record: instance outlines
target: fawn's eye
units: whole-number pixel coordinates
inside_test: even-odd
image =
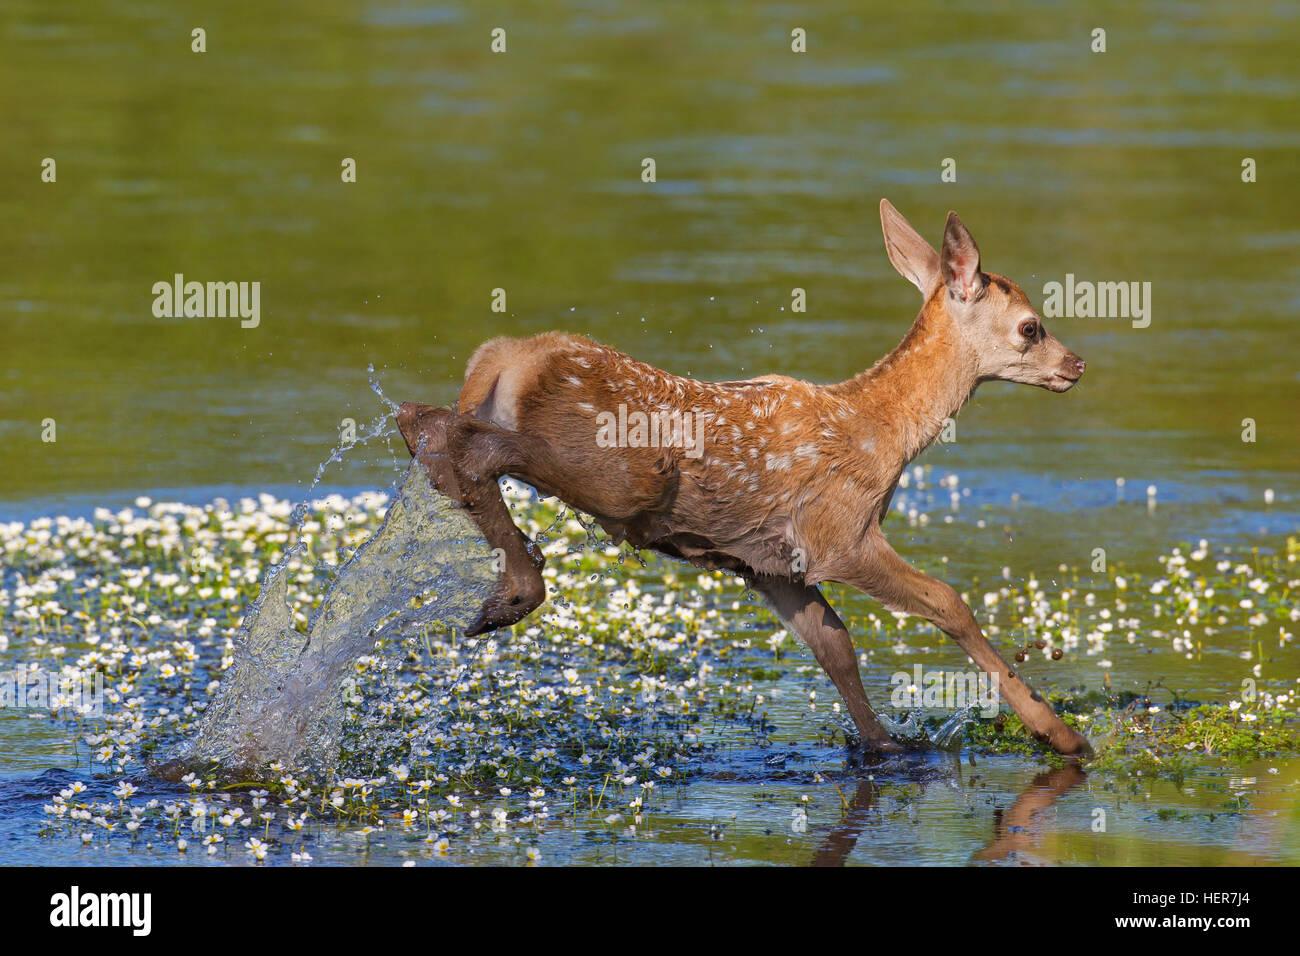
[[[1032,340],[1037,337],[1038,325],[1036,321],[1030,320],[1026,320],[1019,324],[1019,332],[1024,338]]]

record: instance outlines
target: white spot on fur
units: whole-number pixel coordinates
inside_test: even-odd
[[[794,454],[798,457],[806,458],[815,462],[821,457],[816,446],[810,443],[805,443],[796,447]]]

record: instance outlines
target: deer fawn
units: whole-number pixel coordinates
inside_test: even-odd
[[[1000,691],[1033,734],[1066,755],[1089,752],[1087,739],[1064,724],[1045,701],[1020,679],[983,635],[972,612],[950,586],[911,567],[888,545],[881,528],[902,471],[932,441],[984,380],[1009,380],[1064,393],[1084,372],[1084,362],[1047,332],[1023,290],[1002,276],[981,272],[978,247],[958,216],[949,212],[940,255],[886,199],[879,205],[888,257],[900,274],[919,288],[925,304],[901,344],[869,369],[838,385],[817,385],[778,375],[720,384],[677,377],[580,336],[557,333],[489,340],[472,355],[455,409],[406,402],[395,415],[406,444],[439,490],[466,507],[491,546],[506,558],[497,589],[466,633],[479,634],[516,623],[545,600],[541,553],[511,520],[497,481],[509,475],[594,517],[615,540],[744,577],[808,645],[843,697],[866,752],[898,750],[873,712],[861,681],[850,634],[817,586],[824,581],[842,582],[871,596],[889,609],[921,616],[952,637],[978,666],[998,679]],[[600,433],[619,406],[651,416],[696,418],[703,441],[688,452],[688,442],[612,442]]]

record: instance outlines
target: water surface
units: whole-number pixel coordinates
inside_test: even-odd
[[[381,410],[367,386],[370,363],[390,397],[451,402],[470,353],[487,336],[561,329],[587,334],[678,373],[723,380],[776,371],[827,383],[855,375],[901,339],[920,303],[884,258],[876,207],[885,195],[936,243],[948,208],[958,209],[980,244],[985,266],[1017,280],[1037,303],[1048,280],[1152,282],[1152,324],[1139,330],[1123,319],[1056,319],[1048,327],[1089,362],[1083,383],[1065,396],[1004,384],[985,385],[959,418],[957,443],[934,446],[922,460],[970,490],[953,525],[940,523],[948,491],[933,486],[912,496],[930,527],[890,519],[898,550],[967,591],[1033,576],[1053,584],[1104,547],[1111,563],[1151,572],[1172,545],[1201,539],[1273,552],[1297,529],[1300,374],[1294,342],[1300,283],[1300,131],[1295,124],[1300,13],[1286,4],[1100,3],[1084,14],[1063,3],[987,3],[974,12],[932,1],[875,9],[836,0],[808,9],[773,3],[545,4],[207,4],[149,2],[71,5],[9,0],[0,30],[0,113],[7,119],[0,213],[0,309],[7,359],[0,373],[0,519],[15,520],[125,506],[139,496],[196,502],[264,493],[300,497],[348,418],[368,422]],[[771,718],[796,747],[788,780],[739,744],[715,760],[638,839],[613,840],[575,828],[544,838],[546,860],[584,862],[970,862],[999,840],[998,820],[1045,770],[1041,761],[997,757],[974,768],[936,756],[839,795],[812,775],[839,768],[842,753],[816,746],[794,703]],[[1067,791],[1022,857],[1072,863],[1297,862],[1295,760],[1241,768],[1208,760],[1187,788],[1157,781],[1135,791],[1092,779]],[[0,720],[6,862],[177,862],[177,855],[30,838],[49,793],[88,773],[86,748],[57,728],[5,714]],[[1195,699],[1228,700],[1239,687],[1252,634],[1242,617],[1196,662],[1159,652],[1151,620],[1108,670],[1112,687],[1142,691],[1158,680]],[[152,285],[179,272],[191,280],[260,281],[262,320],[154,318]],[[389,437],[328,471],[322,490],[386,489],[406,455]],[[871,602],[840,592],[878,695],[897,663],[889,639],[870,633]],[[409,851],[399,841],[321,837],[326,862],[396,862]],[[1051,686],[1099,686],[1096,660],[1069,660],[1050,674]],[[950,665],[961,656],[934,633],[900,657]],[[1275,681],[1300,677],[1293,644],[1268,663]],[[789,806],[808,793],[810,829],[792,833]],[[1090,835],[1089,812],[1111,806],[1111,839]],[[517,846],[483,847],[457,860],[517,858]],[[1207,818],[1247,790],[1251,813]],[[508,30],[508,54],[489,53],[489,30]],[[809,53],[789,52],[791,28],[808,30]],[[207,29],[208,53],[189,52],[193,27]],[[339,182],[342,158],[357,159],[358,182]],[[45,156],[58,160],[58,183],[39,181]],[[1095,26],[1107,29],[1108,52],[1089,52]],[[642,158],[656,159],[658,182],[640,182]],[[808,312],[791,313],[792,288],[807,290]],[[957,183],[939,182],[944,158],[957,160]],[[1257,161],[1258,183],[1240,181],[1244,157]],[[508,292],[505,314],[489,309],[495,288]],[[40,440],[46,418],[57,422],[57,442]]]

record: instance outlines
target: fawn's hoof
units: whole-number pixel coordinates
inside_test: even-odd
[[[506,571],[500,576],[495,593],[483,605],[476,619],[465,631],[465,636],[472,637],[515,624],[537,608],[545,600],[545,584],[540,575],[535,571],[530,575],[515,576]]]
[[[1062,725],[1060,729],[1048,733],[1048,743],[1059,753],[1065,756],[1071,756],[1081,758],[1087,758],[1093,755],[1093,749],[1089,741],[1080,733],[1072,728]]]
[[[902,744],[886,736],[854,741],[849,746],[848,760],[851,766],[875,765],[889,759],[900,756],[907,752],[907,748]]]

